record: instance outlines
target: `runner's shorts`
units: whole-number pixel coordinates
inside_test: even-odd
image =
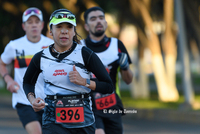
[[[40,123],[41,125],[42,123],[42,115],[44,111],[42,110],[38,112],[35,112],[32,107],[33,106],[28,105],[20,104],[22,103],[17,103],[16,107],[19,118],[23,125],[23,127],[27,126],[25,125],[33,121],[39,121]]]
[[[43,134],[95,134],[95,123],[94,123],[91,125],[86,127],[78,128],[64,128],[62,125],[53,123],[49,123],[45,125],[42,128],[42,130]]]
[[[120,114],[117,114],[119,115],[108,117],[104,117],[97,115],[95,115],[96,130],[97,129],[102,129],[104,130],[106,134],[123,134],[122,119]]]

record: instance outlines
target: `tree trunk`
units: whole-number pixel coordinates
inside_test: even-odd
[[[150,94],[148,82],[148,77],[145,70],[146,68],[146,63],[144,57],[144,51],[146,47],[146,45],[142,45],[142,44],[146,44],[147,39],[146,41],[143,37],[144,37],[144,36],[141,30],[140,29],[136,30],[138,31],[138,37],[141,43],[139,43],[138,48],[139,52],[138,56],[139,58],[137,66],[138,70],[138,74],[133,78],[133,82],[131,88],[132,86],[131,92],[131,96],[134,98],[139,99],[137,98],[148,99],[150,95]]]
[[[131,4],[131,6],[137,7],[140,13],[145,25],[145,31],[148,41],[147,45],[151,51],[152,55],[152,67],[154,72],[155,78],[157,85],[158,89],[159,99],[161,101],[167,102],[172,101],[177,101],[177,95],[172,93],[170,90],[171,86],[169,86],[165,69],[162,57],[160,45],[158,37],[153,30],[152,25],[153,22],[143,2],[144,1],[134,0],[135,1],[129,0]]]
[[[178,100],[179,98],[178,89],[177,91],[176,84],[176,64],[177,52],[177,48],[175,42],[175,38],[172,31],[173,25],[173,0],[165,0],[164,3],[164,12],[165,30],[163,44],[163,48],[165,55],[166,74],[166,75],[168,82],[168,83],[171,88],[169,88],[170,91],[173,95],[174,93],[175,100]]]

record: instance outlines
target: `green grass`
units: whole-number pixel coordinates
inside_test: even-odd
[[[157,92],[151,92],[150,98],[148,99],[135,99],[131,97],[130,93],[131,92],[127,90],[125,91],[121,91],[121,97],[123,104],[125,108],[131,108],[129,107],[133,108],[146,109],[178,109],[180,105],[180,104],[184,103],[184,97],[181,93],[180,96],[180,97],[178,101],[176,102],[171,102],[165,103],[167,102],[161,102],[158,100],[158,96]],[[195,101],[200,102],[200,95],[196,95],[195,97]]]
[[[6,95],[11,96],[13,94],[11,93],[5,88],[0,88],[0,95]]]

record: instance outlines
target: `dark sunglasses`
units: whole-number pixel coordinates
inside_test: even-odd
[[[25,16],[33,12],[39,15],[41,14],[41,11],[37,9],[29,9],[27,10],[26,10],[24,14]]]

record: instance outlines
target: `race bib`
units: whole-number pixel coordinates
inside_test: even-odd
[[[103,95],[99,93],[94,93],[95,102],[97,110],[100,110],[112,107],[112,106],[116,105],[116,98],[115,93],[114,93],[107,95],[108,94],[104,95]]]
[[[55,109],[56,123],[77,123],[84,122],[84,109],[82,99],[57,99],[55,103]]]

